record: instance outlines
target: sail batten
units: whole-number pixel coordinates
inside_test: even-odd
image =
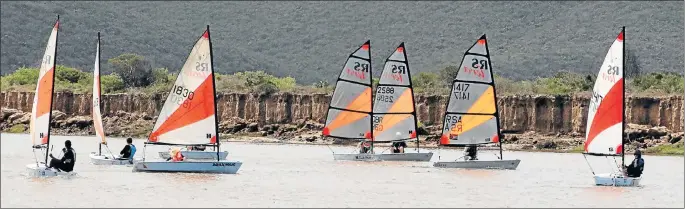
[[[465,52],[456,76],[453,81],[450,97],[445,113],[441,139],[440,140],[441,145],[459,146],[498,143],[500,134],[499,116],[496,104],[495,83],[494,85],[493,74],[485,34]]]
[[[49,144],[50,132],[50,123],[53,98],[56,62],[56,53],[59,23],[59,16],[51,32],[42,60],[37,84],[32,106],[32,109],[29,128],[31,140],[34,145],[42,145]],[[46,163],[47,161],[47,152],[46,154]]]
[[[323,136],[347,139],[359,139],[370,138],[371,134],[371,128],[372,94],[371,90],[372,84],[371,74],[370,45],[370,41],[365,41],[359,48],[349,55],[341,72],[336,82],[336,86],[330,101],[325,125],[322,131]]]
[[[585,154],[602,155],[623,155],[624,104],[625,97],[624,82],[624,30],[622,30],[611,45],[606,55],[595,82],[592,95],[588,109],[588,118],[586,132],[586,140],[584,146]]]
[[[217,125],[215,97],[215,86],[212,66],[209,30],[206,30],[194,45],[173,86],[160,112],[152,132],[147,141],[152,142],[174,144],[217,144]]]
[[[376,88],[372,119],[373,137],[373,142],[386,142],[408,140],[417,138],[416,125],[417,124],[415,111],[413,90],[411,82],[410,72],[405,49],[404,43],[401,43],[391,54],[386,60],[379,82]]]

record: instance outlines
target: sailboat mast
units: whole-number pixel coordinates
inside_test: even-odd
[[[209,44],[210,59],[210,63],[212,78],[212,83],[214,102],[214,107],[215,127],[216,147],[217,161],[220,161],[220,139],[218,133],[219,128],[218,125],[218,120],[217,101],[215,79],[215,75],[213,63],[213,54],[211,36],[209,25],[208,24],[206,28]]]
[[[375,97],[375,93],[376,89],[373,89],[373,71],[371,48],[370,41],[371,40],[367,41],[369,45],[368,47],[369,57],[369,74],[371,83],[371,87],[373,90],[371,93],[371,110],[369,114],[370,116],[370,130],[371,146],[371,150],[372,154],[375,154],[374,147],[374,143],[375,139],[374,134],[374,129],[373,122],[374,124],[373,109]],[[364,146],[363,143],[362,146]]]
[[[57,51],[59,32],[59,15],[57,15],[57,20],[56,24],[57,28],[55,40],[55,43],[53,68],[51,93],[50,106],[48,114],[50,114],[48,116],[49,122],[52,118],[52,111],[54,96],[54,84],[57,67],[56,63],[57,61],[56,56],[57,58]],[[51,127],[52,126],[48,125],[48,130],[46,148],[45,159],[45,163],[47,166],[48,162],[48,157],[50,150],[49,148],[51,135]]]
[[[420,143],[418,131],[418,118],[416,112],[416,106],[414,94],[412,81],[411,76],[411,70],[410,72],[408,57],[406,53],[406,47],[404,43],[402,41],[401,46],[403,49],[403,54],[407,68],[407,74],[409,82],[409,85],[411,89],[411,94],[413,110],[412,115],[413,113],[414,119],[414,124],[415,128],[414,129],[416,136],[417,149],[417,153],[421,151],[419,150],[420,146]]]
[[[625,60],[625,50],[626,52],[625,43],[626,39],[625,38],[625,26],[622,27],[621,35],[623,39],[622,44],[623,44],[622,49],[622,67],[623,65],[622,73],[623,85],[622,98],[623,96],[622,103],[623,108],[622,111],[622,122],[621,141],[622,147],[621,160],[622,164],[621,165],[621,169],[625,163],[625,150],[626,150],[624,137],[626,120],[625,119],[625,105],[626,101],[625,92],[626,80],[625,73],[626,69]]]
[[[98,32],[97,35],[97,57],[97,61],[96,66],[98,70],[98,78],[96,82],[97,82],[98,92],[98,107],[101,112],[101,83],[99,78],[100,68],[100,51],[101,53],[100,44],[100,32]],[[99,145],[99,151],[98,155],[102,155],[102,142],[100,142]]]
[[[497,96],[495,82],[493,73],[492,64],[491,65],[492,60],[490,57],[489,47],[488,46],[488,42],[485,34],[484,33],[483,37],[486,41],[485,43],[486,55],[488,59],[488,66],[490,69],[490,75],[492,83],[495,105],[495,113],[497,128],[497,135],[499,146],[500,156],[500,160],[503,160],[503,155],[502,140],[504,140],[500,138],[501,134],[501,130],[500,132],[501,127],[499,113],[498,99]]]

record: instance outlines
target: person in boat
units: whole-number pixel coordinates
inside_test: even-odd
[[[170,157],[165,161],[170,161],[170,160],[175,162],[184,161],[185,157],[180,150],[181,149],[175,148],[170,151]]]
[[[407,146],[407,144],[403,141],[400,141],[396,142],[392,142],[392,153],[404,153],[404,151]]]
[[[125,145],[123,149],[120,152],[120,157],[118,158],[119,160],[126,159],[132,159],[135,153],[136,149],[135,147],[132,143],[132,137],[131,139],[130,137],[126,139],[127,145]]]
[[[465,153],[465,157],[464,155],[465,160],[477,160],[477,146],[475,145],[467,145],[464,151]]]
[[[61,159],[56,159],[50,152],[49,156],[51,159],[50,163],[48,167],[49,168],[53,168],[58,170],[59,171],[72,172],[75,164],[75,152],[71,145],[72,145],[70,140],[66,140],[65,143],[65,148],[62,149],[63,155]]]
[[[640,150],[636,150],[634,154],[635,158],[632,162],[631,164],[626,167],[625,166],[626,175],[629,177],[640,177],[643,171],[644,167],[644,160],[645,159],[641,158],[641,154]]]
[[[199,146],[190,146],[186,148],[190,151],[205,151],[206,147],[207,146],[201,145],[197,145]]]
[[[360,154],[369,153],[371,149],[370,145],[367,141],[363,141],[358,145],[360,148]]]

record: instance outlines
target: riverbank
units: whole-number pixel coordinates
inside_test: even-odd
[[[290,123],[280,124],[261,124],[254,122],[250,122],[234,117],[219,123],[220,139],[229,139],[233,141],[238,141],[260,143],[314,144],[329,145],[343,145],[354,146],[358,142],[347,140],[338,140],[320,137],[323,124],[310,120],[298,120]],[[584,136],[575,132],[568,134],[561,132],[554,134],[547,134],[531,131],[520,133],[508,133],[504,129],[501,138],[505,150],[517,151],[540,152],[583,153]],[[627,153],[632,153],[636,148],[640,148],[645,154],[660,155],[684,155],[683,140],[685,134],[681,132],[674,132],[662,126],[653,127],[645,125],[627,124],[625,132],[627,139],[625,147]],[[120,111],[103,118],[104,129],[107,137],[123,137],[146,138],[150,133],[156,118],[144,113],[129,113]],[[93,136],[92,119],[88,116],[74,116],[70,117],[59,111],[53,111],[52,115],[51,130],[53,135],[88,136]],[[0,117],[0,132],[7,133],[28,133],[28,127],[30,120],[30,113],[12,109],[3,108]],[[438,124],[430,126],[419,126],[420,147],[429,148],[437,148],[441,128]],[[407,143],[411,147],[416,147],[415,142],[411,141]],[[374,145],[380,147],[388,147],[388,143]]]

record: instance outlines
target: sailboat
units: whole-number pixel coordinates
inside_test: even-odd
[[[114,155],[109,149],[107,145],[103,125],[101,110],[101,104],[100,67],[100,34],[98,31],[98,38],[96,48],[96,53],[93,74],[93,84],[92,103],[93,101],[92,110],[93,126],[95,131],[95,135],[99,142],[98,152],[93,152],[89,155],[92,164],[99,165],[118,165],[133,164],[136,160],[132,159],[118,159]],[[105,147],[110,154],[110,156],[103,155],[102,150],[102,146],[104,143]]]
[[[638,186],[642,177],[627,177],[621,171],[625,161],[624,144],[623,135],[625,127],[625,114],[624,116],[625,104],[624,68],[625,60],[625,26],[621,31],[609,49],[600,69],[593,88],[593,92],[588,109],[588,116],[583,156],[587,159],[586,155],[603,156],[621,156],[621,164],[617,166],[619,171],[608,173],[596,174],[592,171],[596,185],[609,186]]]
[[[419,153],[417,144],[417,153],[385,153],[375,154],[374,149],[374,143],[384,143],[404,141],[414,139],[418,140],[416,132],[416,114],[410,74],[404,43],[401,43],[391,55],[387,58],[376,92],[375,101],[367,101],[374,108],[370,114],[372,122],[363,124],[371,128],[361,129],[369,131],[363,135],[365,139],[370,139],[371,143],[371,149],[370,153],[334,154],[334,160],[386,161],[429,161],[433,153]],[[331,121],[339,120],[343,120],[344,114],[337,114],[335,119]],[[347,81],[347,78],[340,78],[338,83]],[[330,127],[336,127],[331,126],[327,123],[328,132],[330,133]],[[357,98],[369,98],[364,93],[363,96]],[[369,66],[368,76],[372,74]],[[347,73],[346,68],[341,75]],[[343,97],[342,90],[339,96]],[[364,50],[364,45],[359,49]],[[360,105],[363,100],[359,99]],[[333,97],[336,98],[336,92]]]
[[[216,148],[216,161],[194,161],[190,160],[178,161],[164,161],[152,162],[143,160],[134,164],[133,171],[146,172],[189,172],[212,173],[223,173],[236,174],[243,162],[232,162],[219,159],[220,151],[220,142],[218,134],[217,109],[215,95],[215,79],[209,25],[207,25],[207,29],[193,47],[174,84],[159,114],[158,118],[145,146],[152,145],[185,146],[212,146]]]
[[[35,162],[27,165],[27,170],[30,176],[37,177],[44,177],[62,175],[72,175],[76,172],[59,172],[53,169],[47,168],[50,142],[50,128],[51,114],[53,99],[55,71],[56,63],[55,65],[56,58],[59,22],[59,16],[57,16],[57,20],[52,30],[41,64],[38,81],[33,101],[30,124],[30,137],[33,143]],[[44,162],[38,162],[42,160],[35,156],[36,149],[44,156]]]
[[[463,56],[461,65],[454,80],[448,104],[445,113],[440,145],[445,146],[463,147],[468,146],[480,146],[489,144],[498,143],[500,154],[497,160],[458,160],[464,158],[459,158],[454,161],[435,162],[433,167],[453,168],[496,169],[516,169],[521,160],[503,160],[500,133],[499,112],[496,103],[497,99],[489,52],[487,45],[486,35],[484,33]]]

